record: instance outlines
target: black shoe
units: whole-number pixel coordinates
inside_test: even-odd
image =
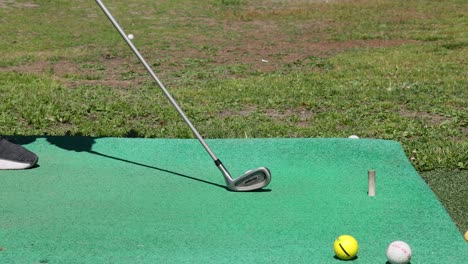
[[[38,159],[37,155],[36,155],[30,151],[19,145],[12,143],[8,141],[4,138],[0,136],[0,170],[5,170],[24,169],[31,168],[37,163]]]

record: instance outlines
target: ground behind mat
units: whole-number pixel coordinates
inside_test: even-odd
[[[405,240],[413,249],[413,263],[464,263],[468,257],[468,247],[443,207],[407,160],[400,145],[394,141],[355,139],[240,139],[208,140],[209,144],[235,177],[252,168],[267,166],[272,172],[272,183],[262,192],[238,193],[226,191],[221,174],[196,139],[138,139],[71,137],[39,137],[19,139],[40,156],[39,168],[21,171],[0,171],[0,262],[5,263],[340,263],[333,255],[333,240],[341,234],[352,234],[359,242],[358,258],[351,263],[386,263],[385,248],[392,240]],[[377,171],[377,197],[367,197],[367,172],[370,168]]]

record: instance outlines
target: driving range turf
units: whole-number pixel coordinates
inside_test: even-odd
[[[15,171],[0,171],[0,201],[2,213],[0,220],[0,257],[3,263],[341,263],[334,257],[333,244],[335,237],[344,234],[353,235],[359,242],[358,256],[351,263],[386,263],[385,251],[388,244],[395,240],[405,240],[413,249],[413,263],[464,263],[468,257],[468,247],[444,208],[407,159],[401,145],[394,141],[367,139],[226,139],[207,140],[233,175],[239,175],[253,167],[268,166],[272,173],[272,183],[261,192],[236,193],[226,190],[222,176],[196,139],[142,139],[75,137],[21,137],[16,140],[41,156],[39,166],[31,170]],[[376,171],[376,197],[369,197],[367,193],[368,183],[367,172],[371,169]]]
[[[206,138],[332,138],[356,135],[400,142],[408,160],[437,195],[462,233],[467,229],[467,6],[464,0],[449,1],[348,0],[344,1],[199,0],[199,1],[106,1],[126,30],[135,35],[135,41]],[[202,206],[195,202],[208,200],[208,196],[246,202],[283,194],[277,193],[281,178],[290,175],[302,178],[311,165],[290,160],[287,173],[274,171],[271,192],[245,194],[225,193],[222,178],[209,160],[191,166],[203,166],[203,169],[188,169],[175,160],[183,159],[185,151],[175,155],[174,161],[145,158],[142,143],[130,151],[123,142],[146,142],[143,144],[160,146],[161,140],[126,139],[127,136],[141,138],[192,138],[188,129],[160,93],[93,1],[0,1],[0,135],[85,135],[94,137],[122,137],[120,140],[106,138],[19,138],[19,141],[40,154],[40,167],[22,172],[0,172],[0,215],[5,217],[0,227],[0,259],[11,262],[31,257],[33,263],[52,263],[66,258],[70,262],[143,262],[171,254],[192,257],[197,231],[187,249],[168,237],[180,238],[186,229],[170,230],[160,239],[150,231],[164,228],[143,223],[150,210],[157,207],[151,181],[161,176],[220,194],[179,192],[180,196],[163,196],[166,205],[159,205],[171,214],[157,223],[180,223],[168,200],[181,204],[179,198],[193,198],[194,210]],[[291,263],[301,257],[317,257],[313,264],[337,261],[330,256],[334,235],[350,231],[363,244],[355,262],[365,263],[378,251],[378,263],[383,260],[385,232],[374,232],[365,239],[376,236],[375,244],[361,239],[361,221],[351,228],[355,216],[345,217],[331,209],[329,218],[339,222],[350,221],[344,230],[336,228],[337,234],[326,234],[327,240],[316,235],[324,232],[312,220],[294,230],[291,225],[304,223],[291,220],[293,215],[322,221],[327,216],[301,212],[293,201],[295,196],[272,202],[286,213],[275,212],[276,221],[256,215],[274,227],[266,233],[265,240],[273,247],[260,243],[260,252],[279,250],[271,254],[271,259],[286,260],[274,254],[290,251]],[[441,242],[444,249],[453,245],[445,255],[436,250],[424,250],[412,240],[407,241],[415,247],[414,263],[437,263],[439,256],[451,258],[447,263],[466,263],[466,253],[454,256],[456,249],[467,250],[433,210],[443,211],[428,193],[414,203],[428,242]],[[235,176],[258,165],[238,159],[237,143],[229,150],[215,146],[222,151],[219,156]],[[331,198],[319,196],[324,183],[304,181],[295,199],[311,201],[303,207],[320,205],[319,198],[331,203]],[[229,242],[199,234],[200,243],[216,251],[227,250]],[[135,194],[139,192],[124,175],[135,176],[134,170],[153,170],[137,182],[145,201]],[[381,225],[389,233],[395,232],[384,221],[401,221],[390,212]],[[228,212],[226,216],[234,225],[247,216]],[[119,196],[104,186],[106,178],[117,177],[109,186],[123,192]],[[111,140],[124,149],[121,154],[104,147]],[[380,191],[381,170],[378,170],[377,200],[385,211]],[[238,242],[230,247],[233,253],[253,245]],[[102,221],[86,227],[84,216]],[[247,242],[256,242],[258,232],[246,235]],[[338,164],[340,177],[348,175],[344,164]],[[206,158],[201,148],[189,158]],[[120,165],[101,169],[102,162],[112,162]],[[193,219],[208,221],[221,230],[219,222],[213,223],[199,215]],[[101,176],[101,170],[114,171],[116,175]],[[275,160],[289,154],[276,150]],[[261,159],[258,166],[277,166]],[[80,159],[90,160],[80,172]],[[292,165],[307,166],[298,174]],[[436,209],[425,211],[427,199]],[[273,230],[284,243],[273,241]],[[78,253],[73,250],[77,244],[85,251]],[[65,193],[68,190],[83,191],[83,194]],[[139,243],[157,238],[155,244]],[[131,232],[132,219],[135,224],[142,223]],[[394,239],[407,239],[399,232]],[[306,187],[311,191],[310,197],[304,194]],[[82,200],[86,193],[96,196]],[[187,215],[198,215],[188,208]],[[124,216],[124,209],[135,214]],[[58,160],[47,156],[49,150]],[[358,176],[366,177],[366,168]],[[231,256],[219,262],[235,259]]]

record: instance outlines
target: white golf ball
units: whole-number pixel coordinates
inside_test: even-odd
[[[128,37],[128,38],[132,40],[134,37],[134,35],[133,34],[129,34]]]
[[[388,260],[391,264],[406,264],[410,262],[412,256],[412,252],[410,246],[406,243],[402,241],[393,241],[388,247],[386,253]]]
[[[360,138],[356,135],[352,135],[347,138],[354,139],[358,139]]]

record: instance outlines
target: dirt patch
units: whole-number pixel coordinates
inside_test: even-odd
[[[281,110],[275,109],[266,109],[264,114],[268,116],[274,120],[281,122],[294,122],[296,126],[301,127],[305,127],[309,125],[311,119],[313,118],[314,114],[311,110],[307,109],[304,107],[297,107],[299,108]],[[219,116],[225,118],[235,116],[247,117],[258,111],[256,106],[248,106],[238,111],[226,109],[218,113]]]
[[[301,23],[288,26],[268,20],[244,21],[223,21],[222,28],[218,33],[216,38],[198,35],[187,36],[192,44],[190,48],[182,50],[163,51],[159,54],[167,54],[168,61],[162,65],[166,70],[177,64],[173,62],[181,61],[185,58],[206,58],[211,60],[214,65],[243,65],[252,70],[266,73],[279,70],[283,67],[312,56],[323,58],[330,57],[347,50],[361,48],[379,48],[397,46],[405,44],[416,43],[416,41],[400,39],[376,39],[337,41],[331,40],[328,32],[334,21],[301,21]],[[215,19],[204,19],[203,24],[215,27],[219,26],[220,21]],[[192,47],[214,47],[215,52],[207,52]],[[170,42],[177,43],[179,39],[175,39]]]
[[[215,62],[219,64],[228,63],[240,63],[249,65],[253,68],[261,72],[267,72],[274,71],[287,64],[293,64],[306,58],[311,56],[324,58],[329,57],[346,50],[358,48],[377,48],[401,45],[409,42],[402,40],[371,40],[336,42],[312,42],[305,39],[298,39],[293,43],[286,41],[277,41],[272,45],[261,40],[252,40],[245,46],[237,46],[227,47],[217,53]]]
[[[31,2],[21,3],[16,2],[18,1],[12,0],[0,0],[0,8],[32,8],[37,7],[40,5]]]
[[[246,117],[257,111],[257,107],[255,106],[248,106],[238,111],[227,109],[225,109],[218,113],[218,116],[226,118],[226,117],[235,116],[239,116]]]
[[[449,118],[436,114],[432,113],[420,112],[406,109],[403,105],[399,112],[400,115],[404,117],[413,118],[417,118],[425,120],[432,125],[438,126],[439,125],[445,121],[449,120]]]
[[[196,21],[197,25],[216,29],[207,36],[195,33],[181,36],[163,36],[155,40],[155,45],[139,47],[143,55],[153,67],[158,76],[163,80],[175,80],[174,76],[184,76],[185,72],[192,71],[208,72],[212,78],[241,77],[253,72],[267,73],[272,72],[283,72],[289,67],[294,66],[310,57],[327,58],[349,49],[362,48],[378,48],[402,45],[413,42],[406,40],[365,40],[333,41],[328,34],[329,28],[333,26],[334,21],[319,21],[303,20],[297,24],[284,25],[280,22],[266,19],[249,21],[209,18],[203,18]],[[104,54],[99,58],[88,63],[82,62],[74,62],[67,60],[53,61],[43,60],[0,69],[0,71],[11,71],[44,74],[50,74],[68,86],[73,87],[81,85],[93,85],[98,84],[124,87],[148,81],[149,77],[142,66],[138,64],[136,58],[129,52],[123,57],[108,57]],[[18,3],[12,0],[0,0],[0,6],[34,7],[32,3]],[[163,43],[186,43],[175,48],[157,47]],[[222,73],[213,73],[218,68],[223,69]],[[226,70],[240,66],[241,70]],[[303,2],[310,1],[299,1],[298,7]]]
[[[266,111],[267,115],[274,119],[274,120],[290,122],[294,122],[296,126],[301,127],[306,127],[310,124],[310,120],[313,118],[314,114],[312,111],[307,109],[303,107],[297,107],[299,108],[290,109],[286,109],[283,111],[279,111],[276,109],[269,109]]]
[[[126,88],[135,84],[130,78],[126,80],[122,75],[129,72],[133,71],[133,67],[129,66],[130,59],[116,58],[109,59],[100,59],[92,64],[84,63],[76,63],[66,60],[52,61],[37,61],[19,66],[0,68],[0,71],[7,72],[29,73],[41,75],[52,75],[58,81],[71,88],[81,85],[100,85]],[[141,82],[138,80],[137,84]]]
[[[215,53],[209,53],[192,47],[181,50],[148,51],[153,47],[144,47],[142,52],[149,62],[159,61],[153,67],[159,77],[165,80],[176,72],[183,72],[187,66],[183,62],[192,60],[207,61],[204,65],[200,66],[200,70],[212,71],[216,67],[225,67],[231,65],[240,65],[248,70],[239,72],[227,73],[223,77],[241,77],[248,72],[254,71],[264,73],[279,71],[288,65],[294,65],[310,57],[326,58],[350,49],[361,48],[376,48],[403,45],[409,42],[404,40],[360,40],[337,42],[310,42],[306,36],[299,37],[294,40],[278,37],[273,44],[267,39],[256,33],[257,37],[244,42],[240,41],[235,44],[225,43],[219,40],[208,40],[202,37],[193,37],[194,46],[213,46],[220,47]],[[81,85],[97,85],[114,86],[124,88],[148,81],[149,77],[144,69],[132,55],[125,57],[108,57],[104,55],[89,64],[85,62],[79,63],[67,60],[51,61],[41,60],[15,66],[1,68],[0,71],[10,71],[23,73],[48,74],[70,87],[75,87]],[[150,53],[163,54],[164,58],[148,58]]]

